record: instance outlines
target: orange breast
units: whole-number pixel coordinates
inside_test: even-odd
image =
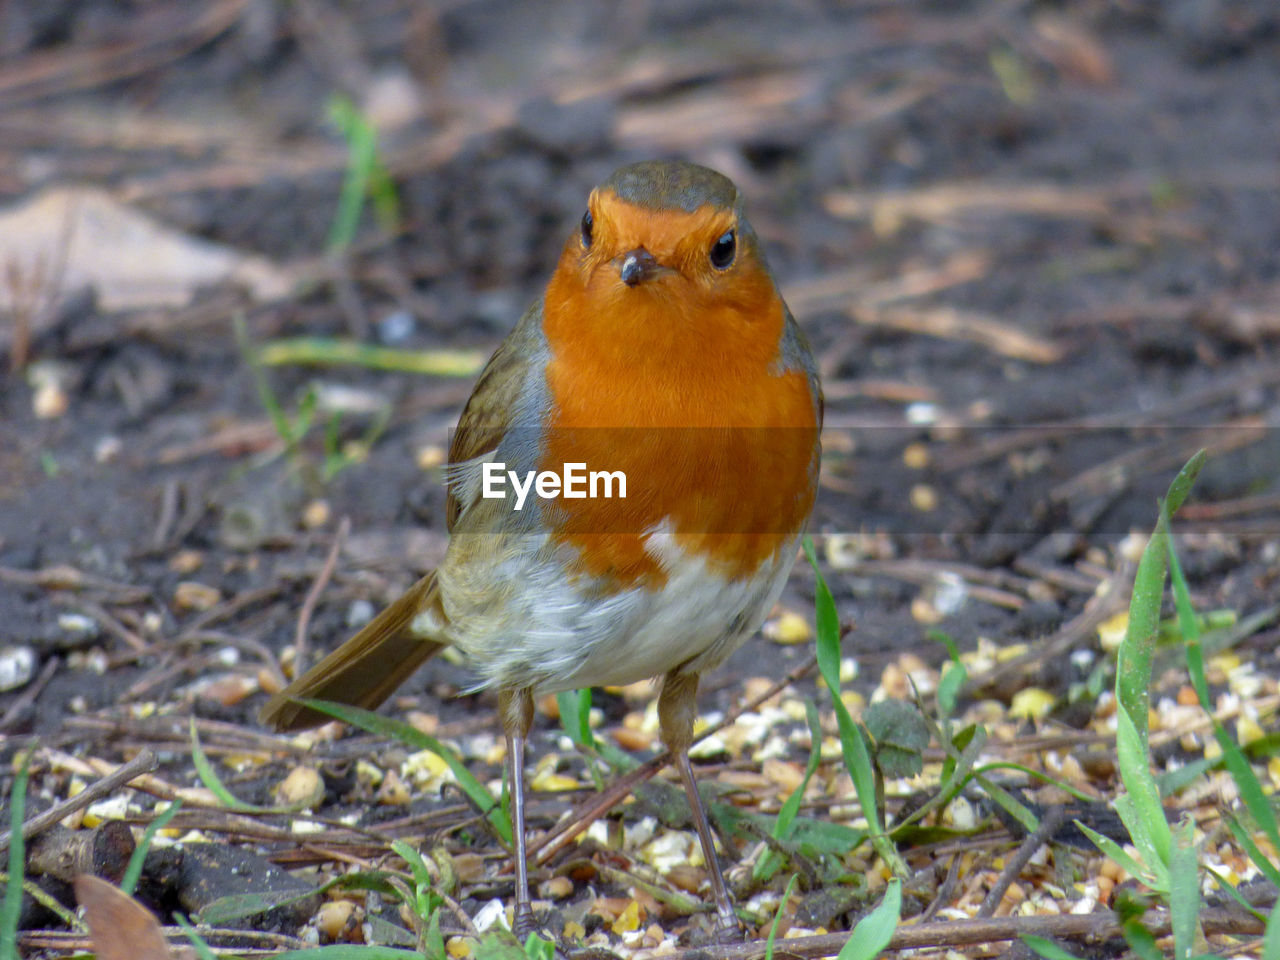
[[[643,534],[666,525],[682,553],[699,555],[725,577],[750,577],[803,527],[813,504],[817,474],[818,425],[813,393],[804,371],[777,369],[785,313],[769,276],[762,271],[744,274],[732,300],[686,294],[676,297],[612,288],[605,295],[556,276],[547,292],[543,323],[551,353],[546,379],[555,406],[541,469],[561,472],[563,463],[586,463],[588,471],[621,471],[627,476],[627,498],[556,500],[549,514],[558,538],[579,548],[582,572],[621,585],[661,586],[667,575],[645,547]]]

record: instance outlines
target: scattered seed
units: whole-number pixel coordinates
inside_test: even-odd
[[[538,885],[538,896],[544,899],[555,900],[562,900],[573,894],[574,885],[571,879],[565,876],[554,876]]]
[[[322,904],[316,915],[316,925],[323,936],[332,942],[352,941],[359,942],[362,938],[358,933],[363,915],[363,909],[356,903],[346,899],[329,901]]]
[[[168,562],[168,566],[170,570],[182,575],[189,575],[194,573],[204,564],[205,556],[202,551],[191,549],[178,550],[171,556]]]
[[[289,773],[275,788],[275,796],[278,803],[284,806],[311,808],[317,807],[324,798],[325,786],[322,776],[313,768],[302,765],[292,769]]]
[[[195,581],[182,581],[175,588],[173,599],[173,605],[176,610],[183,611],[205,612],[217,605],[222,599],[221,592],[215,587]]]
[[[379,804],[386,806],[398,806],[407,805],[411,800],[411,793],[408,787],[395,770],[387,771],[376,793],[376,799]]]
[[[1043,689],[1034,687],[1024,689],[1013,695],[1010,705],[1009,715],[1016,718],[1038,720],[1045,718],[1051,711],[1057,699],[1053,694]]]
[[[441,465],[447,460],[447,454],[443,447],[436,445],[427,445],[418,450],[415,458],[418,469],[425,471]]]
[[[804,616],[794,611],[784,610],[776,619],[768,621],[761,630],[765,637],[781,645],[794,645],[807,642],[812,636],[812,630],[808,621]]]
[[[904,449],[902,455],[903,464],[909,469],[918,470],[925,468],[930,462],[930,450],[925,444],[917,442],[908,444]]]
[[[909,501],[912,507],[921,512],[931,512],[939,507],[939,498],[935,488],[927,484],[917,484],[912,486],[909,495]]]
[[[313,530],[325,526],[331,521],[332,511],[328,501],[321,499],[313,499],[304,506],[301,517],[302,527]]]

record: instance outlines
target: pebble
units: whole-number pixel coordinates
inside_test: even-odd
[[[106,464],[114,462],[118,459],[123,451],[123,442],[119,437],[112,435],[107,435],[100,438],[94,445],[94,461],[99,464]]]
[[[908,423],[919,426],[926,426],[931,425],[937,421],[939,416],[939,410],[936,404],[929,402],[916,402],[908,405],[904,411],[905,417]]]
[[[34,677],[37,660],[36,652],[32,647],[24,645],[12,645],[0,648],[0,691],[10,691],[26,685]]]
[[[351,603],[346,616],[346,626],[350,629],[358,629],[370,621],[376,613],[376,609],[370,601],[363,599],[357,599]]]
[[[479,909],[473,918],[473,923],[479,932],[484,933],[496,924],[505,923],[505,908],[502,900],[496,898],[491,900]]]
[[[59,629],[78,640],[83,640],[98,636],[101,631],[97,621],[87,615],[78,613],[63,613],[58,615],[57,622]]]
[[[390,346],[399,346],[408,341],[416,333],[416,321],[412,313],[406,310],[394,310],[378,321],[376,327],[378,339],[384,344]]]

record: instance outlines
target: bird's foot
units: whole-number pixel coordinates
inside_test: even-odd
[[[712,932],[713,941],[722,946],[730,946],[740,944],[745,941],[743,930],[735,914],[731,912],[727,913],[718,912],[716,924]]]
[[[522,947],[527,943],[530,936],[535,935],[540,939],[552,945],[554,960],[566,960],[566,954],[557,939],[540,927],[534,916],[531,904],[527,903],[519,903],[514,907],[513,926],[513,932]]]

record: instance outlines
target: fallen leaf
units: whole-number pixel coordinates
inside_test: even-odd
[[[274,300],[286,295],[292,283],[284,271],[266,259],[177,231],[115,199],[108,191],[91,187],[51,187],[23,203],[0,212],[0,266],[26,279],[44,303],[61,294],[88,286],[95,290],[99,307],[106,311],[185,306],[200,288],[223,281],[243,283],[257,300]],[[0,311],[19,308],[9,284],[0,284]]]
[[[159,922],[153,914],[131,897],[107,881],[89,874],[81,874],[74,879],[74,887],[78,903],[83,907],[98,960],[173,960],[173,955],[163,935]]]

